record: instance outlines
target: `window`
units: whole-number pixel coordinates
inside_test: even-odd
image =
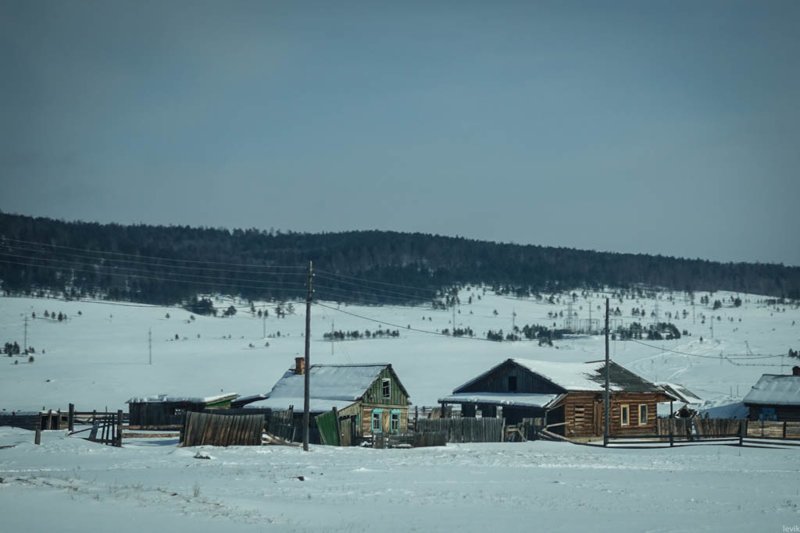
[[[382,419],[383,409],[375,409],[372,411],[371,422],[371,429],[373,433],[382,433]]]
[[[517,376],[508,376],[508,391],[511,392],[516,392],[517,390]]]
[[[620,416],[621,426],[629,426],[630,420],[629,405],[625,404],[620,406]]]
[[[641,426],[648,424],[648,406],[645,404],[639,404],[639,417],[638,424]]]
[[[390,433],[398,433],[400,430],[400,410],[391,410],[390,427]]]
[[[385,400],[391,400],[391,380],[387,378],[382,378],[382,398]]]

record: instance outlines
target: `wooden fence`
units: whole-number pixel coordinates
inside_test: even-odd
[[[89,421],[91,424],[90,428],[85,429],[81,431],[73,431],[69,434],[76,434],[88,431],[89,433],[88,440],[102,444],[120,447],[122,446],[122,442],[124,414],[120,409],[115,413],[99,413],[93,412],[92,417]],[[71,410],[70,423],[70,427],[74,427],[74,422],[76,413]]]
[[[749,421],[747,425],[747,437],[754,438],[791,439],[800,439],[800,421]]]
[[[265,419],[263,414],[245,415],[224,415],[199,412],[187,412],[181,439],[181,446],[192,446],[207,445],[220,446],[243,445],[261,445]]]
[[[481,442],[503,442],[504,420],[500,418],[446,418],[444,419],[418,419],[415,430],[419,433],[442,433],[446,435],[447,442],[454,443]]]

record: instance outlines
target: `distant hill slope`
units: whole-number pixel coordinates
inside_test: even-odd
[[[0,279],[5,290],[19,294],[51,289],[76,296],[100,294],[111,299],[156,303],[178,303],[200,294],[221,292],[251,298],[299,298],[305,295],[307,261],[313,261],[316,274],[314,282],[317,297],[330,300],[379,304],[429,301],[457,284],[487,284],[503,291],[520,294],[582,288],[647,286],[690,291],[726,290],[793,298],[800,298],[800,268],[772,264],[724,263],[657,256],[611,253],[529,245],[502,244],[426,234],[373,231],[309,234],[169,226],[128,225],[73,222],[0,213]]]

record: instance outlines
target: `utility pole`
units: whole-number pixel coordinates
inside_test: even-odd
[[[27,315],[25,315],[24,320],[24,334],[23,353],[27,355],[27,339],[28,323],[28,319]]]
[[[306,304],[305,337],[304,401],[303,426],[303,450],[308,452],[309,448],[310,412],[310,348],[311,306],[313,291],[313,262],[309,261]]]
[[[266,338],[266,321],[267,315],[265,311],[262,316],[263,320],[262,325],[263,323],[262,330],[262,338]]]
[[[603,443],[604,447],[608,445],[609,435],[610,413],[609,374],[610,370],[609,347],[609,299],[606,297],[605,330],[605,372],[604,395],[604,428]]]
[[[149,357],[149,365],[152,365],[152,332],[151,327],[148,331],[148,337]]]
[[[334,340],[335,342],[334,333],[334,322],[332,319],[331,324],[331,356],[335,355],[334,354]]]

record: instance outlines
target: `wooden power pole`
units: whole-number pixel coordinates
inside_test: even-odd
[[[309,451],[310,412],[310,341],[311,309],[311,305],[313,293],[313,262],[309,261],[307,288],[306,306],[305,335],[304,390],[303,436],[303,447],[304,451]]]
[[[603,440],[604,446],[608,445],[609,436],[610,414],[609,372],[610,372],[609,345],[609,299],[606,297],[605,330],[605,359],[604,408],[604,429]]]

